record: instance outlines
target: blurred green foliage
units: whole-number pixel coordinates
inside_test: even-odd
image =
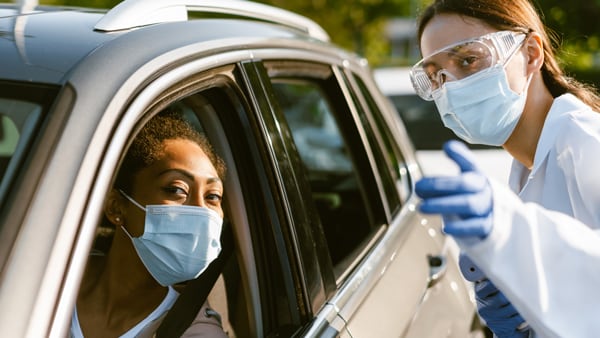
[[[258,2],[270,4],[302,14],[322,25],[331,36],[333,42],[366,57],[373,66],[394,63],[390,58],[390,46],[385,34],[385,24],[389,19],[399,17],[415,18],[418,12],[432,0],[258,0]],[[592,69],[600,68],[600,0],[572,0],[567,3],[563,0],[532,0],[541,13],[546,24],[555,34],[558,39],[558,53],[565,67],[575,73],[585,73]],[[40,4],[54,4],[100,8],[110,8],[121,2],[118,0],[40,0]]]
[[[559,41],[559,54],[564,63],[565,67],[579,71],[583,69],[596,68],[600,68],[600,19],[600,0],[573,0],[567,3],[561,0],[537,0],[536,4],[543,12],[543,17],[546,24],[555,34]]]
[[[40,0],[39,3],[46,5],[60,5],[76,7],[82,7],[101,8],[99,9],[106,8],[112,8],[122,1],[120,0]]]
[[[373,66],[377,65],[395,62],[389,59],[390,51],[390,45],[385,33],[385,25],[390,18],[404,17],[415,18],[417,11],[431,0],[256,0],[260,2],[270,4],[302,14],[312,19],[321,25],[330,35],[333,42],[366,57]]]
[[[332,40],[341,46],[351,49],[368,58],[373,66],[391,62],[386,57],[389,53],[389,46],[383,33],[384,21],[394,17],[415,17],[432,0],[259,0],[259,2],[269,3],[304,14],[322,25],[332,36]],[[600,67],[600,0],[572,0],[567,3],[563,0],[532,0],[539,11],[549,30],[553,32],[557,40],[558,54],[565,67],[577,73],[587,73],[589,69]]]

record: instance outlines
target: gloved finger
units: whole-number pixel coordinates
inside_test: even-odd
[[[421,212],[426,213],[433,213],[445,215],[455,215],[461,218],[486,216],[490,213],[492,206],[492,201],[488,193],[485,192],[480,194],[467,194],[453,195],[438,197],[427,198],[422,201],[419,207]]]
[[[487,325],[494,333],[496,337],[524,338],[529,336],[527,330],[522,332],[518,329],[525,321],[522,317],[502,292],[500,292],[492,282],[488,280],[483,280],[474,283],[478,312],[485,321]]]
[[[442,196],[477,192],[483,190],[487,185],[487,178],[479,173],[473,172],[469,172],[458,176],[445,176],[429,177],[423,178],[416,183],[415,187],[415,191],[419,197],[426,198]]]
[[[480,304],[478,301],[478,313],[484,318],[494,318],[497,320],[501,320],[508,326],[512,327],[516,329],[524,320],[519,314],[515,308],[509,303],[505,306],[498,306],[494,303],[490,304]]]
[[[483,313],[483,314],[487,314],[493,311],[495,317],[507,318],[515,316],[518,312],[517,311],[507,297],[488,280],[484,280],[475,284],[476,299],[478,306]]]
[[[485,238],[490,233],[492,225],[492,221],[491,217],[479,218],[481,217],[466,219],[460,219],[456,217],[451,217],[443,216],[444,223],[443,226],[442,231],[447,234],[457,238],[472,237]]]
[[[477,297],[482,298],[487,298],[491,296],[496,293],[500,292],[496,286],[488,279],[483,279],[485,280],[478,281],[474,283],[474,290],[476,294]]]
[[[493,311],[497,317],[501,317],[503,318],[508,317],[515,313],[516,311],[508,299],[504,295],[502,292],[498,291],[499,292],[493,293],[489,296],[484,298],[480,297],[476,297],[477,307],[485,313],[490,313],[485,311]],[[500,313],[503,316],[499,316]]]
[[[488,318],[498,323],[502,323],[503,326],[507,328],[512,328],[515,332],[521,324],[526,321],[520,315],[516,309],[509,303],[505,306],[495,306],[495,304],[489,305],[482,305],[478,303],[478,312],[482,318]]]
[[[443,149],[448,157],[454,161],[459,167],[462,172],[477,171],[477,167],[475,157],[468,147],[462,142],[455,140],[450,140],[443,145]]]

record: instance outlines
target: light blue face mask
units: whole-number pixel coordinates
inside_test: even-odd
[[[141,237],[133,237],[122,227],[125,232],[130,238],[141,260],[147,269],[157,282],[163,286],[172,285],[198,277],[218,255],[221,250],[220,238],[222,226],[222,219],[217,212],[205,207],[178,205],[147,205],[145,209],[131,197],[119,190],[123,196],[146,213],[144,232]]]
[[[433,94],[435,102],[444,124],[463,140],[472,144],[481,144],[497,146],[503,145],[515,129],[525,106],[527,91],[531,79],[530,75],[523,91],[520,95],[511,90],[503,65],[500,64],[460,80],[447,82]]]

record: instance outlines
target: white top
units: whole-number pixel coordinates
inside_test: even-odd
[[[168,288],[168,292],[164,299],[158,307],[144,319],[128,331],[119,337],[121,338],[133,338],[152,337],[152,336],[162,321],[162,320],[177,299],[179,294],[175,289],[170,286]],[[76,307],[73,312],[71,327],[71,338],[84,338],[78,319]]]
[[[538,144],[531,172],[515,161],[509,181],[517,196],[505,186],[491,180],[494,192],[493,229],[486,239],[475,243],[457,240],[462,249],[497,287],[502,290],[539,337],[597,337],[600,333],[600,194],[600,179],[597,174],[600,169],[600,113],[596,113],[572,95],[567,94],[555,99],[547,118]]]

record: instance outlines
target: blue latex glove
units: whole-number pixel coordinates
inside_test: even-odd
[[[461,173],[457,176],[426,177],[416,182],[416,194],[423,199],[420,208],[421,212],[431,214],[441,214],[444,222],[443,232],[459,238],[470,237],[485,238],[492,230],[492,193],[490,185],[486,177],[480,172],[476,166],[472,152],[461,142],[452,140],[445,143],[443,148],[447,156],[459,166]]]
[[[525,323],[525,321],[503,293],[498,290],[493,283],[486,279],[474,283],[476,299],[479,314],[485,321],[489,329],[499,338],[525,338],[529,336],[529,328]]]

